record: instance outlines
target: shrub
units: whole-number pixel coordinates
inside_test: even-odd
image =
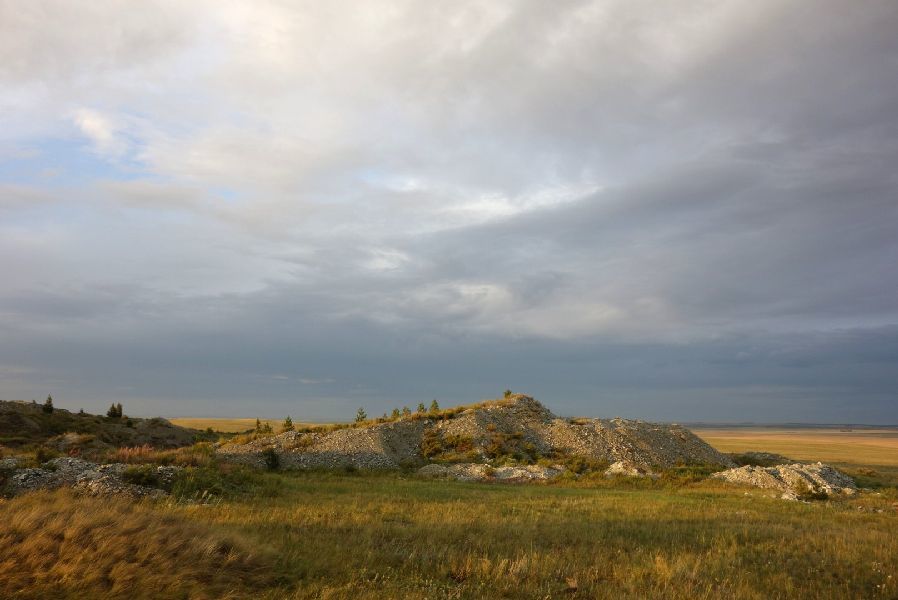
[[[262,455],[265,465],[268,470],[273,471],[278,469],[280,465],[280,458],[277,452],[274,448],[266,448],[262,453]]]
[[[43,412],[50,414],[54,411],[52,396],[48,395],[48,396],[42,407]]]
[[[436,399],[433,399],[430,405],[430,412],[435,414],[440,412],[438,411],[440,411],[439,405]]]
[[[367,414],[364,409],[365,408],[360,407],[357,411],[355,418],[355,423],[360,423],[366,421],[368,417],[367,418]]]
[[[442,438],[437,431],[430,429],[423,434],[421,444],[421,450],[423,455],[428,458],[432,458],[440,454],[444,451],[444,447]]]
[[[510,398],[513,394],[513,393],[510,389],[506,389],[504,393],[504,398]]]
[[[155,467],[148,464],[146,465],[132,466],[125,469],[122,475],[122,480],[131,484],[152,487],[159,486],[159,478]]]
[[[294,431],[295,429],[294,425],[290,416],[288,415],[285,419],[282,426],[282,432]]]
[[[427,410],[425,404],[421,401],[418,405],[417,409],[417,413],[425,413]]]
[[[35,451],[35,460],[38,464],[42,464],[59,456],[58,452],[40,445]]]

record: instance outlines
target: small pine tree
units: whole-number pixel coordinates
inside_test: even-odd
[[[112,418],[114,418],[118,416],[116,405],[113,403],[107,411],[107,417]]]
[[[259,418],[256,419],[255,428],[255,433],[261,433],[262,431],[262,426],[261,422]]]
[[[367,420],[367,414],[364,409],[365,408],[360,407],[357,411],[355,419],[356,422],[359,423]]]
[[[395,419],[399,419],[401,414],[399,409],[398,408],[394,408],[391,413],[391,418],[395,420]]]
[[[116,411],[117,415],[115,415],[119,418],[123,418],[123,408],[121,403],[117,403],[116,406]]]
[[[436,399],[433,399],[430,405],[430,411],[431,413],[435,413],[439,412],[439,405]]]
[[[422,401],[418,404],[417,411],[419,413],[425,413],[427,410],[425,405]]]
[[[402,415],[403,417],[407,417],[411,415],[411,411],[408,406],[404,406],[402,409]]]
[[[42,409],[45,413],[50,414],[54,411],[52,396],[48,394],[48,396],[42,407]]]
[[[270,423],[266,422],[262,427],[261,429],[261,433],[266,434],[271,434],[273,433],[273,429]]]
[[[288,415],[284,420],[282,428],[282,432],[294,431],[295,429],[294,425],[290,416]]]
[[[510,389],[506,389],[504,393],[504,397],[506,398],[510,398],[513,394],[513,393]]]

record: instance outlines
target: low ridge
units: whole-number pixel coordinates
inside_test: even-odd
[[[275,459],[281,468],[334,468],[391,469],[437,463],[533,464],[540,460],[579,457],[612,463],[620,462],[645,469],[670,467],[679,464],[713,464],[734,466],[730,458],[720,453],[683,426],[621,419],[560,419],[534,398],[519,393],[506,398],[438,413],[418,413],[386,423],[369,423],[327,431],[292,431],[236,443],[225,443],[218,448],[219,457],[260,467]]]

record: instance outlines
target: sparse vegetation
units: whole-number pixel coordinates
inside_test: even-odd
[[[42,406],[43,413],[51,414],[54,409],[52,396],[48,394],[47,398]]]
[[[355,418],[355,423],[361,423],[367,420],[367,414],[364,408],[360,407],[357,411]]]

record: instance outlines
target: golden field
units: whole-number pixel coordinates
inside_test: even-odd
[[[898,429],[861,429],[843,432],[837,429],[796,428],[792,429],[766,428],[741,428],[693,428],[694,433],[722,452],[735,453],[750,451],[774,452],[798,460],[863,465],[898,466]]]

